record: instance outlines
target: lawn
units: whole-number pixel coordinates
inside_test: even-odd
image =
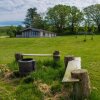
[[[64,70],[63,61],[64,56],[71,55],[80,56],[82,59],[82,68],[86,69],[88,70],[91,82],[92,92],[90,97],[89,100],[100,100],[100,43],[99,45],[100,40],[100,36],[95,36],[93,41],[92,39],[91,41],[91,36],[87,36],[87,41],[85,42],[83,42],[84,38],[84,36],[78,36],[78,38],[75,38],[75,36],[65,36],[67,37],[63,37],[43,38],[0,38],[0,66],[4,66],[6,69],[6,66],[9,70],[13,71],[18,70],[18,66],[17,65],[14,61],[14,55],[16,52],[27,53],[53,53],[53,51],[58,50],[60,51],[61,55],[61,61],[58,65],[61,67],[53,68],[53,64],[49,65],[48,63],[50,63],[49,60],[52,62],[48,57],[46,58],[39,58],[35,57],[34,59],[38,61],[37,62],[38,67],[37,70],[39,70],[30,74],[32,75],[29,76],[25,78],[14,78],[9,80],[5,80],[1,74],[0,79],[0,100],[7,100],[8,97],[10,98],[8,100],[41,100],[45,98],[45,95],[51,96],[42,92],[38,89],[36,88],[38,87],[37,84],[42,84],[44,83],[46,85],[51,86],[53,87],[54,94],[56,91],[54,90],[58,87],[57,92],[61,92],[60,87],[62,88],[63,84],[62,85],[61,80],[63,77]],[[35,81],[32,83],[28,83],[25,81],[30,79],[30,76],[33,77],[35,77]],[[55,82],[58,85],[54,86],[54,88],[53,85],[55,85]],[[61,100],[65,100],[64,98],[60,98]],[[45,66],[49,66],[50,67],[45,67]],[[61,75],[57,75],[60,74],[61,72]],[[48,62],[47,60],[48,58]]]

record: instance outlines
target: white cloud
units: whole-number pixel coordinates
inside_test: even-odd
[[[35,7],[37,8],[39,12],[44,12],[46,11],[48,7],[52,7],[57,4],[73,5],[78,6],[76,7],[82,8],[89,5],[93,4],[100,3],[100,0],[84,0],[86,1],[82,0],[0,0],[0,21],[11,21],[24,20],[26,13],[27,9],[31,7]]]

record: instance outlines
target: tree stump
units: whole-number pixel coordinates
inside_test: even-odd
[[[23,57],[21,53],[15,53],[15,60],[17,61],[23,59]]]
[[[31,72],[35,70],[36,65],[36,61],[30,58],[26,58],[28,59],[23,59],[18,61],[19,66],[19,70],[20,76],[25,76]]]
[[[74,100],[83,100],[89,97],[90,93],[90,82],[88,74],[88,71],[84,69],[78,69],[80,70],[75,70],[71,72],[71,77],[75,79],[79,79],[79,82],[77,82],[73,83],[73,94]]]
[[[60,61],[60,52],[58,51],[54,51],[53,56],[53,60],[56,61]]]
[[[65,69],[67,66],[69,61],[70,61],[74,60],[74,56],[65,56],[64,59]]]

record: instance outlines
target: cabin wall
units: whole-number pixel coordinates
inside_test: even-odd
[[[27,38],[36,37],[40,37],[40,32],[34,31],[30,31],[32,30],[28,31],[22,32],[22,37]]]
[[[22,38],[22,35],[16,35],[16,38]]]
[[[40,37],[44,37],[44,34],[41,30],[40,35]]]
[[[44,31],[39,31],[29,30],[25,30],[27,31],[23,31],[22,34],[23,35],[16,35],[17,38],[22,38],[20,37],[25,38],[40,37],[55,37],[57,35],[55,33],[51,33]]]

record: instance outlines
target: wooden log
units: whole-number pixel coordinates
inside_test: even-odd
[[[17,61],[23,59],[23,55],[20,53],[15,53],[15,60]]]
[[[45,57],[43,56],[47,57],[50,57],[54,55],[51,54],[21,54],[24,56],[36,56]]]
[[[71,72],[71,77],[75,79],[79,79],[79,82],[77,82],[73,83],[73,94],[74,100],[83,100],[88,98],[90,94],[90,82],[88,74],[88,71],[84,69],[78,69],[80,70],[75,70]]]
[[[74,60],[74,56],[65,56],[64,59],[65,69],[67,66],[69,61],[70,61]]]
[[[54,51],[53,56],[53,60],[56,61],[60,61],[60,52],[58,51]]]

